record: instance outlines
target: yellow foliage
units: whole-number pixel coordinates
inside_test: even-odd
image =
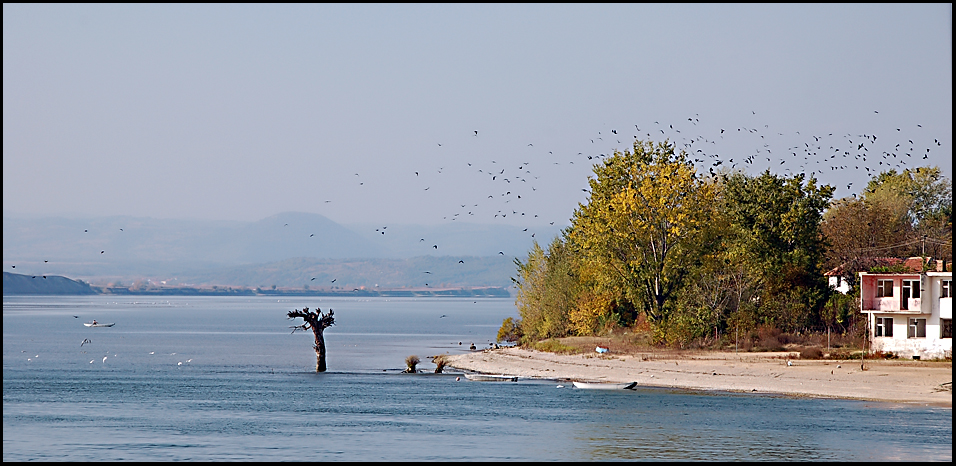
[[[585,292],[579,298],[575,306],[569,313],[569,318],[570,330],[575,334],[581,336],[594,335],[599,329],[597,328],[601,317],[607,315],[611,310],[614,299],[607,295]]]
[[[697,177],[694,165],[683,151],[675,154],[674,145],[668,142],[654,144],[650,142],[635,141],[633,151],[617,152],[595,168],[596,179],[590,181],[592,190],[588,204],[580,205],[572,220],[569,240],[582,253],[581,264],[588,270],[589,283],[596,286],[598,292],[606,293],[622,289],[627,299],[640,303],[655,319],[662,316],[662,304],[670,301],[686,275],[684,271],[702,252],[699,244],[716,212],[716,183],[707,182]],[[586,326],[592,313],[582,311],[575,328]]]

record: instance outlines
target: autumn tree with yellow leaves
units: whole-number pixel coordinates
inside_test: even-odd
[[[573,335],[599,335],[640,322],[650,323],[655,343],[680,347],[707,340],[717,342],[729,332],[749,339],[761,328],[793,333],[839,325],[846,329],[853,325],[845,306],[829,306],[839,302],[823,276],[823,266],[833,267],[873,241],[881,243],[898,239],[898,232],[922,231],[932,239],[938,230],[951,237],[952,222],[951,184],[934,169],[924,168],[897,174],[892,170],[873,178],[862,201],[830,203],[835,189],[803,174],[782,176],[767,171],[755,176],[734,170],[699,177],[689,156],[669,142],[635,141],[631,150],[618,151],[594,165],[588,200],[578,205],[568,227],[545,248],[535,242],[525,261],[517,260],[516,303],[521,319],[506,319],[498,336],[522,344]],[[942,255],[951,257],[951,242],[938,241]]]
[[[634,304],[653,322],[665,321],[672,310],[674,298],[691,272],[715,246],[709,239],[708,229],[716,212],[716,184],[697,176],[695,168],[685,152],[676,152],[673,144],[635,141],[632,151],[616,152],[595,168],[595,177],[589,180],[591,191],[590,200],[575,211],[568,234],[570,246],[580,254],[583,268],[590,270],[595,294],[606,302],[611,298],[621,298]]]
[[[611,328],[630,325],[641,312],[653,323],[662,324],[667,320],[677,293],[700,262],[710,256],[716,245],[710,230],[715,212],[715,181],[700,179],[685,152],[676,152],[673,144],[636,141],[632,150],[617,152],[594,167],[595,178],[590,179],[590,199],[576,209],[570,226],[544,250],[536,242],[526,261],[516,260],[518,292],[516,302],[521,319],[519,324],[524,342],[569,335],[592,335]]]

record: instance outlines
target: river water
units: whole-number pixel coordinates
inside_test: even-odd
[[[419,355],[422,369],[433,370],[429,355],[466,353],[471,342],[484,349],[493,340],[503,319],[518,316],[512,299],[420,298],[388,299],[224,297],[3,297],[3,461],[93,461],[379,461],[515,460],[520,461],[659,460],[724,461],[952,461],[952,409],[883,403],[641,388],[633,391],[600,391],[559,388],[557,381],[472,382],[456,375],[401,374],[406,356]],[[325,331],[329,371],[316,375],[311,332],[290,332],[286,311],[306,307],[334,310],[336,325]],[[87,328],[81,323],[92,320],[117,324],[110,328]]]

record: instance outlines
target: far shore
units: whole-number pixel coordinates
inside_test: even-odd
[[[448,356],[448,366],[467,371],[563,381],[637,382],[642,386],[711,391],[740,392],[826,398],[852,399],[938,406],[952,408],[952,361],[866,360],[862,371],[860,359],[839,361],[788,359],[793,353],[753,353],[697,352],[629,354],[601,354],[595,353],[568,355],[549,353],[514,347],[508,347]]]

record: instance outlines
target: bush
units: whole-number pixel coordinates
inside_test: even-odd
[[[850,360],[854,358],[854,356],[850,350],[846,348],[841,348],[839,349],[835,349],[826,355],[828,359],[839,360]],[[856,359],[859,359],[859,356],[856,356]]]
[[[420,358],[416,355],[409,355],[405,360],[407,367],[405,371],[407,373],[417,373],[417,366],[420,362]]]
[[[823,353],[821,349],[817,347],[808,347],[801,350],[800,355],[800,359],[810,359],[815,360],[823,358]]]
[[[509,342],[513,343],[519,341],[522,336],[520,325],[520,321],[517,321],[511,317],[507,317],[503,322],[497,334],[497,341],[502,342]]]
[[[441,355],[437,355],[432,358],[433,362],[436,366],[435,373],[442,373],[444,368],[447,364],[448,360],[447,359],[447,355],[443,354]]]
[[[757,334],[758,341],[756,346],[758,351],[783,351],[784,349],[783,345],[780,341],[779,338],[782,332],[778,329],[768,325],[758,327]]]

